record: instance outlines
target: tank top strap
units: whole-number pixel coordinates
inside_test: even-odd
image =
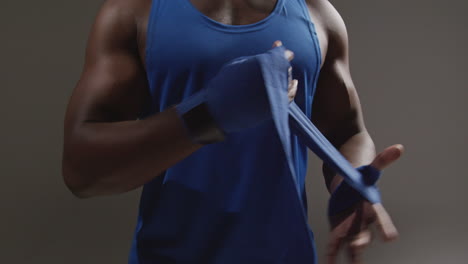
[[[311,15],[307,6],[306,0],[294,0],[294,2],[297,2],[301,10],[303,18],[310,22],[311,30],[315,35],[316,33],[314,19]]]
[[[164,1],[165,0],[152,0],[150,12],[149,16],[148,21],[146,36],[146,42],[145,59],[147,64],[151,64],[151,60],[148,58],[150,54],[151,49],[154,47],[153,43],[154,43],[156,23],[159,16],[158,14]],[[151,68],[151,65],[146,66]]]

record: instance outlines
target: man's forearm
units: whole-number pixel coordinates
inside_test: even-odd
[[[343,156],[355,167],[357,167],[371,163],[374,158],[376,154],[375,147],[373,141],[368,132],[364,130],[348,138],[338,149]],[[323,164],[323,172],[329,193],[333,192],[340,182],[343,180],[341,176],[337,174],[325,164]]]
[[[143,120],[137,120],[118,122],[82,122],[66,130],[63,158],[63,176],[68,187],[79,197],[86,197],[122,193],[136,188],[148,182],[168,168],[203,146],[191,142],[183,125],[174,108],[162,112]]]

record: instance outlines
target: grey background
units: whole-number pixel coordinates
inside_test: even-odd
[[[342,0],[333,2],[347,23],[350,36],[352,71],[363,106],[367,125],[379,151],[390,144],[403,143],[407,150],[404,157],[386,172],[381,182],[385,205],[392,214],[402,236],[397,242],[385,245],[378,241],[366,254],[367,263],[467,263],[468,232],[465,225],[468,221],[466,188],[468,181],[465,171],[467,142],[466,103],[468,86],[466,82],[467,36],[467,2],[459,0],[444,1],[426,0],[403,1]],[[1,175],[0,196],[0,263],[125,263],[135,222],[139,190],[120,196],[84,200],[76,199],[69,193],[62,182],[60,170],[63,116],[67,101],[80,73],[86,39],[100,1],[60,1],[56,0],[26,1],[7,0],[0,3],[0,85],[1,89],[0,170]],[[308,186],[311,222],[315,232],[321,261],[328,232],[325,210],[327,196],[320,171],[320,162],[311,155]]]

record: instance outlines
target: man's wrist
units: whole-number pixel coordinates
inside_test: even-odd
[[[181,114],[180,117],[183,121],[184,125],[188,132],[190,137],[193,142],[205,145],[222,141],[225,139],[225,134],[219,127],[216,123],[209,111],[207,106],[205,103],[201,103],[186,112]]]
[[[337,174],[335,174],[332,178],[329,184],[329,193],[332,194],[343,180],[343,179],[344,178]]]

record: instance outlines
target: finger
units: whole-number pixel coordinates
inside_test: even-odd
[[[348,233],[347,250],[349,259],[352,264],[356,264],[361,263],[363,249],[370,244],[371,234],[368,228],[367,219],[364,219],[365,215],[365,203],[360,203],[356,210],[356,216],[354,221],[350,228]]]
[[[272,47],[274,48],[277,47],[282,46],[282,42],[279,40],[278,40],[274,42]]]
[[[362,255],[363,251],[361,250],[357,250],[349,246],[348,249],[348,257],[350,261],[351,264],[362,264]]]
[[[297,92],[298,80],[294,79],[296,80],[293,80],[290,84],[290,85],[288,89],[288,97],[290,102],[294,100],[295,97]]]
[[[388,242],[389,241],[395,240],[398,236],[398,232],[385,208],[379,203],[377,203],[372,205],[372,207],[375,213],[376,224],[382,236],[383,240]]]
[[[341,230],[336,230],[340,228],[338,227],[332,231],[329,242],[328,243],[326,248],[327,262],[329,264],[335,264],[338,254],[340,248],[343,242],[345,237],[345,233]]]
[[[348,234],[348,232],[353,223],[356,216],[356,213],[354,213],[349,216],[346,219],[333,229],[330,235],[330,239],[327,245],[326,251],[327,259],[327,263],[330,264],[335,264],[339,250]]]
[[[372,233],[370,229],[369,230],[369,225],[375,221],[375,213],[372,207],[371,208],[372,204],[364,200],[357,209],[357,213],[360,213],[361,216],[360,221],[360,226],[358,231],[351,239],[349,245],[351,249],[360,250],[364,250],[370,243],[372,239]]]
[[[369,164],[377,169],[382,170],[398,159],[400,158],[404,151],[404,147],[400,144],[396,144],[389,147],[377,155],[373,162]]]
[[[288,70],[288,83],[291,83],[292,81],[292,67],[289,67]]]
[[[285,57],[290,61],[292,61],[294,58],[294,53],[290,50],[286,50],[285,53]]]
[[[337,237],[329,241],[327,248],[327,264],[335,264],[339,250],[343,240],[343,238],[339,238]]]
[[[293,95],[295,94],[295,90],[297,90],[298,82],[298,81],[299,80],[296,79],[292,80],[289,84],[288,91],[288,95]]]
[[[371,241],[372,235],[371,231],[366,226],[365,229],[361,230],[356,236],[354,236],[349,245],[351,251],[352,250],[358,252],[360,252],[365,249],[369,245]]]

